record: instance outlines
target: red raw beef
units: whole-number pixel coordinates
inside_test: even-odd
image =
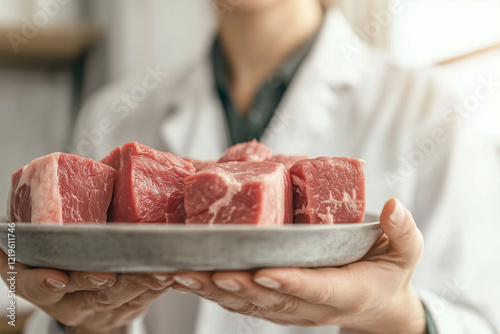
[[[184,223],[185,216],[184,205],[184,188],[183,179],[195,172],[195,167],[190,163],[170,153],[161,152],[135,142],[131,142],[113,150],[102,162],[115,168],[119,173],[115,184],[113,197],[107,219],[112,222],[157,223],[165,223],[169,224]]]
[[[198,171],[206,167],[215,163],[217,162],[213,161],[207,160],[209,161],[195,159],[193,158],[184,158],[184,160],[189,162],[193,164],[196,169],[196,171]]]
[[[243,143],[236,144],[228,148],[224,156],[219,159],[219,163],[225,162],[238,161],[266,161],[270,159],[272,155],[272,150],[268,147],[261,143],[256,140],[251,141]]]
[[[280,163],[284,164],[286,168],[290,169],[293,165],[299,161],[307,159],[310,159],[310,157],[305,155],[293,156],[295,155],[285,155],[281,154],[279,155],[274,155],[267,161],[273,162]]]
[[[111,200],[114,182],[117,174],[116,170],[102,163],[75,155],[62,153],[54,153],[32,161],[29,165],[21,168],[12,175],[12,183],[7,206],[9,220],[13,222],[53,223],[59,224],[68,223],[105,223],[107,211]]]
[[[332,158],[321,157],[314,159],[304,160],[297,163],[290,169],[294,190],[294,223],[325,224],[355,223],[363,221],[365,212],[365,177],[363,169],[365,161],[352,158]]]
[[[281,164],[269,162],[229,162],[214,164],[195,174],[184,179],[186,187],[185,204],[187,216],[186,224],[241,224],[264,225],[280,225],[292,223],[293,219],[292,194],[291,181],[289,171]]]

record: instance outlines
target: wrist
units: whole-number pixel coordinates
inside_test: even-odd
[[[401,333],[414,334],[427,334],[426,323],[426,319],[424,307],[420,298],[412,286],[408,286],[397,295],[389,301],[380,305],[376,311],[372,311],[368,321],[358,322],[350,326],[343,326],[356,334],[397,334]]]

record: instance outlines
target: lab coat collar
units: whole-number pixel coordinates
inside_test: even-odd
[[[309,76],[320,78],[332,88],[341,87],[353,87],[361,83],[363,77],[366,72],[366,66],[370,47],[361,48],[359,44],[360,39],[353,30],[344,16],[338,8],[332,8],[326,12],[325,21],[311,52],[304,67],[309,67]]]

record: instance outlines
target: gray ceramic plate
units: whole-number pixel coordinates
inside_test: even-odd
[[[15,224],[15,248],[17,261],[36,267],[48,267],[65,270],[127,272],[141,272],[187,270],[229,270],[284,266],[308,267],[339,266],[360,260],[382,234],[377,217],[367,215],[364,223],[335,225],[292,225],[281,227],[261,227],[238,225],[189,226],[183,225],[133,225],[129,224],[97,225],[92,224],[59,226],[55,225]],[[0,244],[3,249],[7,248],[8,223],[0,223]]]

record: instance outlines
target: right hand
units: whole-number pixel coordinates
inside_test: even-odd
[[[23,264],[16,262],[15,267],[17,274],[15,278],[16,294],[29,301],[77,333],[82,334],[104,334],[119,333],[123,327],[128,325],[137,317],[146,310],[155,299],[168,290],[173,281],[169,273],[145,274],[129,274],[117,275],[113,273],[67,272],[52,269],[38,268],[32,268]],[[0,273],[4,280],[8,280],[8,257],[0,248]]]

